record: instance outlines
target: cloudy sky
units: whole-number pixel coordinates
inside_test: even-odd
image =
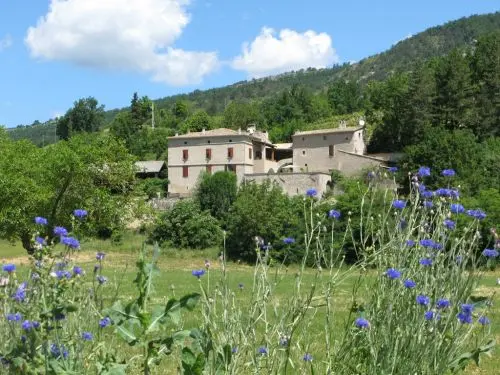
[[[265,76],[308,67],[327,67],[333,64],[358,60],[386,49],[398,41],[432,26],[465,16],[497,11],[499,7],[495,0],[422,0],[418,1],[382,0],[341,1],[337,0],[27,0],[0,0],[0,123],[9,127],[48,119],[63,114],[79,97],[94,96],[109,109],[128,105],[133,92],[158,98],[178,93],[221,86],[249,78]]]

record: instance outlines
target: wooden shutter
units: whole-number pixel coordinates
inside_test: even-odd
[[[183,169],[183,177],[186,178],[189,176],[189,170],[187,166],[184,166]]]
[[[183,160],[188,160],[188,158],[189,154],[188,149],[184,149],[183,152]]]
[[[209,148],[207,148],[206,151],[206,159],[210,160],[212,155],[212,151],[211,153],[212,150]]]
[[[233,158],[233,152],[234,152],[232,147],[231,147],[229,148],[228,149],[228,158]]]

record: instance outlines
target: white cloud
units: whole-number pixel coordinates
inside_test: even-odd
[[[311,30],[301,33],[288,29],[284,29],[280,31],[277,38],[276,33],[272,28],[263,27],[259,35],[250,43],[247,42],[242,45],[242,54],[236,57],[232,62],[232,67],[237,70],[245,71],[253,78],[257,78],[268,75],[282,73],[288,71],[311,67],[318,68],[323,68],[339,61],[338,57],[335,50],[332,46],[332,41],[330,36],[325,33],[317,33]]]
[[[6,35],[0,39],[0,52],[1,52],[12,46],[13,42],[12,38],[9,33]]]
[[[217,65],[217,54],[213,52],[184,51],[173,47],[174,43],[191,20],[186,8],[190,0],[51,0],[48,13],[39,19],[37,25],[28,29],[25,41],[31,52],[32,57],[49,60],[61,60],[84,66],[137,71],[151,75],[155,80],[174,85],[192,84],[199,83],[205,75],[214,70]]]

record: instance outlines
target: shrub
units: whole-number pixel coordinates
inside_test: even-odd
[[[146,195],[149,199],[153,198],[157,198],[158,196],[163,197],[167,191],[168,183],[168,179],[154,178],[150,178],[142,180],[138,183],[138,187],[141,192]]]
[[[208,210],[212,216],[222,221],[229,211],[231,206],[236,199],[237,191],[237,185],[236,174],[231,172],[217,172],[212,175],[207,174],[203,174],[196,191],[196,198],[202,210]]]
[[[217,220],[210,215],[207,211],[201,211],[198,204],[194,200],[186,199],[175,204],[173,208],[160,216],[155,227],[151,233],[150,240],[156,241],[162,244],[167,243],[175,247],[184,248],[197,248],[201,249],[219,245],[222,240],[222,231]]]

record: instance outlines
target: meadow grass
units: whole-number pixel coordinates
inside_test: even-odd
[[[187,293],[200,291],[200,282],[191,275],[191,270],[203,268],[205,260],[211,261],[210,271],[201,279],[201,284],[207,288],[211,283],[213,287],[222,274],[222,268],[218,258],[218,249],[209,249],[204,251],[163,249],[158,262],[158,272],[154,280],[155,289],[152,297],[154,302],[165,303],[168,298],[181,296]],[[105,300],[109,302],[119,294],[120,299],[132,299],[136,292],[133,281],[136,274],[135,263],[140,249],[144,240],[143,236],[127,232],[123,244],[117,246],[108,241],[90,240],[82,245],[85,250],[78,253],[77,261],[90,275],[95,262],[95,251],[102,251],[107,254],[103,274],[109,278],[110,282],[105,289]],[[226,268],[228,285],[235,290],[235,299],[242,308],[248,305],[254,276],[254,267],[235,263],[228,263]],[[352,289],[358,274],[354,272],[337,287],[335,303],[339,312],[334,325],[341,333],[352,303]],[[324,339],[324,324],[322,308],[319,308],[315,315],[308,316],[305,320],[308,325],[308,341],[314,343],[307,349],[315,353],[314,360],[321,360],[325,353],[315,351],[315,343],[321,343]],[[279,282],[276,286],[273,297],[278,304],[287,304],[288,293],[292,290],[296,274],[300,267],[293,265],[282,269],[279,275]],[[0,259],[20,264],[19,277],[23,277],[26,270],[23,266],[29,263],[21,246],[0,241]],[[495,350],[491,358],[484,356],[480,368],[470,364],[465,374],[483,374],[494,375],[500,373],[500,359]],[[498,288],[497,283],[498,272],[487,272],[474,296],[490,296]],[[119,351],[121,358],[131,358],[138,353],[116,338],[111,329],[107,333],[109,342],[119,346]],[[492,332],[497,342],[500,342],[500,309],[495,303],[490,313]],[[202,320],[199,306],[195,314],[188,314],[180,325],[189,328],[197,327]],[[177,374],[177,363],[168,360],[163,362],[160,368],[156,368],[154,374]],[[370,293],[370,280],[374,279],[380,271],[370,270],[362,295],[367,297]],[[303,279],[304,285],[310,285],[314,280],[314,271],[306,271]],[[318,344],[318,348],[325,346]],[[240,289],[239,284],[244,285]]]

